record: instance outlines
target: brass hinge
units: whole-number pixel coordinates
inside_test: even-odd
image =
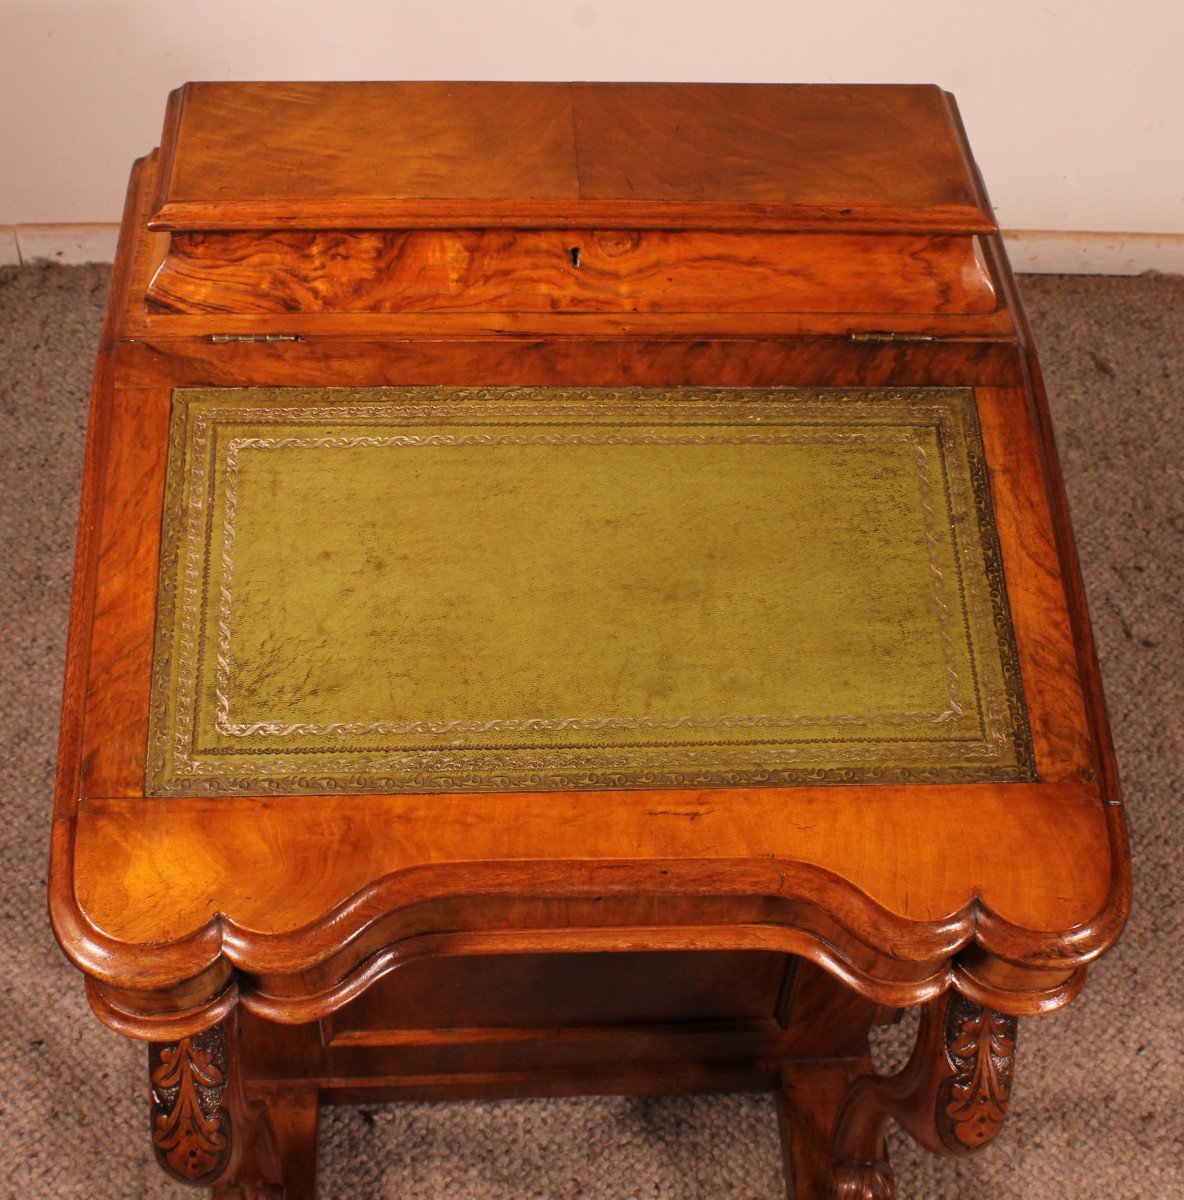
[[[937,335],[903,332],[879,331],[868,331],[864,332],[849,332],[846,336],[846,340],[853,342],[932,342],[940,340]]]
[[[304,340],[301,335],[269,333],[267,334],[207,334],[205,340],[212,343],[264,343],[287,342],[300,342]]]

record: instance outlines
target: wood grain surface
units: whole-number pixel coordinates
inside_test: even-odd
[[[990,232],[995,226],[958,133],[949,95],[932,86],[408,83],[190,84],[172,95],[162,146],[164,168],[154,202],[154,229],[206,229],[479,227],[493,225],[578,227],[588,220],[605,227],[789,228],[842,226],[866,230]]]
[[[149,310],[185,314],[496,312],[533,313],[802,312],[936,313],[992,312],[995,292],[970,236],[955,236],[604,229],[536,230],[488,229],[452,231],[288,231],[267,233],[175,234],[147,290]]]
[[[103,731],[86,745],[82,787],[85,795],[100,798],[142,795],[147,751],[148,703],[170,394],[166,389],[121,389],[113,398],[108,490],[100,528],[102,559],[112,567],[100,579],[94,617],[93,664],[87,700],[89,728]],[[1069,623],[1067,601],[1060,580],[1052,518],[1036,452],[1037,441],[1024,391],[1017,389],[978,389],[979,417],[987,459],[1038,771],[1041,781],[1091,783],[1098,771]],[[573,365],[566,359],[536,364],[532,370],[547,369],[547,383],[571,382]],[[479,358],[472,377],[455,379],[458,384],[482,381]],[[451,347],[441,347],[437,371],[450,360]],[[635,382],[642,364],[634,363]]]
[[[302,200],[262,170],[242,176],[244,209],[218,209],[191,166],[220,145],[208,107],[203,151],[177,134],[183,105],[176,101],[158,193],[185,205],[194,231],[235,217],[243,262],[210,261],[220,299],[187,282],[183,313],[147,311],[147,288],[169,253],[169,235],[148,229],[158,162],[146,159],[134,175],[96,385],[84,490],[64,712],[51,890],[55,927],[105,1021],[138,1037],[180,1038],[223,1018],[238,1005],[278,1022],[322,1019],[415,962],[455,957],[660,951],[795,955],[814,961],[875,1005],[918,1004],[951,988],[1006,1013],[1034,1013],[1065,1002],[1080,988],[1086,966],[1115,940],[1130,901],[1125,831],[1089,629],[1042,390],[998,238],[983,237],[984,264],[956,302],[918,268],[931,310],[871,311],[861,283],[821,313],[783,282],[779,311],[745,310],[773,288],[777,255],[738,256],[727,299],[712,312],[665,312],[659,265],[667,234],[637,236],[644,267],[626,279],[593,257],[574,267],[571,231],[685,228],[693,210],[702,229],[788,229],[878,240],[886,278],[908,240],[988,230],[983,193],[943,94],[884,89],[851,105],[887,105],[883,122],[940,121],[945,132],[920,184],[904,181],[891,151],[862,184],[838,172],[827,196],[796,180],[775,137],[777,105],[807,102],[750,95],[738,141],[746,167],[723,184],[707,184],[707,156],[685,168],[668,200],[625,198],[608,147],[643,93],[588,92],[578,130],[587,198],[557,204],[571,177],[539,185],[557,219],[550,234],[529,223],[535,198],[457,142],[456,168],[496,231],[518,220],[520,232],[431,234],[422,246],[549,247],[555,270],[474,281],[482,312],[427,301],[444,276],[425,276],[417,311],[373,311],[385,284],[329,267],[340,234],[320,231],[277,243],[244,231],[362,220],[362,152],[347,211],[331,196]],[[907,788],[883,786],[615,793],[143,799],[143,783],[167,425],[174,386],[440,384],[719,386],[923,384],[975,387],[1036,759],[1036,783]],[[422,225],[446,231],[456,216],[443,193],[460,187],[419,177],[383,211],[393,223],[417,204]],[[509,94],[544,144],[570,125],[570,92]],[[284,244],[320,264],[264,301],[252,298],[250,279],[276,281],[267,254]],[[670,113],[649,100],[629,153],[668,140]],[[560,311],[527,301],[552,291],[559,305],[618,303],[636,285],[639,311]],[[308,92],[284,84],[275,103],[308,110]],[[856,169],[844,146],[857,126],[838,121],[834,156]],[[602,290],[580,279],[565,293],[560,281],[593,267],[605,273]],[[871,266],[841,262],[825,278],[853,278]],[[718,146],[723,126],[702,113],[698,128]],[[365,245],[390,248],[403,237],[361,233]],[[315,120],[324,154],[341,156]],[[678,176],[670,152],[652,168]],[[835,207],[844,188],[856,204],[846,214]],[[265,102],[245,91],[244,114]]]

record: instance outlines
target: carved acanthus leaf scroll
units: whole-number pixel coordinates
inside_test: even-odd
[[[951,999],[946,1015],[944,1040],[947,1055],[953,1074],[941,1084],[937,1099],[937,1130],[944,1144],[954,1153],[964,1153],[990,1142],[998,1133],[1006,1117],[1015,1063],[1017,1020],[981,1006],[961,996]]]
[[[228,1051],[226,1030],[220,1025],[174,1043],[152,1043],[149,1062],[151,1087],[153,1144],[160,1164],[171,1174],[185,1182],[198,1184],[216,1179],[224,1170],[231,1154],[231,1120],[224,1103],[228,1080]]]

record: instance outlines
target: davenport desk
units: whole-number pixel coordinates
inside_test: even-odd
[[[1083,594],[1040,374],[995,223],[950,97],[933,87],[418,84],[191,84],[171,97],[161,148],[135,166],[94,385],[65,690],[50,897],[55,929],[103,1022],[148,1044],[151,1142],[165,1170],[226,1197],[312,1198],[321,1102],[758,1088],[778,1093],[791,1191],[801,1200],[891,1196],[883,1133],[890,1117],[934,1152],[963,1155],[994,1139],[1008,1109],[1018,1019],[1064,1006],[1120,931],[1130,900],[1123,811]],[[916,1049],[899,1075],[877,1077],[868,1058],[868,1029],[918,1005]]]

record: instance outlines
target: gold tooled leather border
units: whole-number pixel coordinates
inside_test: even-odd
[[[1033,751],[973,388],[570,388],[381,387],[377,388],[230,388],[176,389],[170,432],[153,670],[146,795],[167,795],[494,791],[898,783],[943,783],[1030,780],[1035,778]],[[192,712],[180,720],[175,708],[180,620],[178,575],[183,555],[184,499],[191,452],[190,403],[210,399],[259,404],[311,405],[344,415],[355,405],[369,409],[412,404],[418,417],[440,413],[455,418],[459,405],[528,404],[535,411],[568,416],[591,407],[625,417],[660,410],[665,421],[742,403],[835,402],[844,399],[866,403],[946,403],[945,413],[960,417],[987,592],[1003,686],[999,699],[1006,712],[994,714],[995,742],[1005,738],[1011,753],[995,757],[1012,761],[967,761],[938,765],[898,765],[859,760],[834,741],[828,752],[851,761],[826,767],[779,762],[776,743],[711,744],[712,766],[700,766],[695,745],[503,747],[423,747],[391,755],[374,748],[306,753],[247,749],[236,752],[236,765],[269,759],[268,769],[231,773],[206,763],[197,769],[185,753],[171,753],[170,739],[191,734]],[[948,500],[950,480],[944,456],[941,463]]]

